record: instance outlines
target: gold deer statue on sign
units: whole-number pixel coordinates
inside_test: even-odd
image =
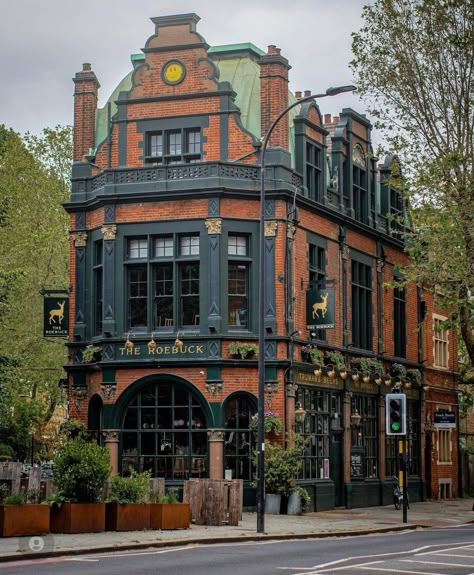
[[[322,318],[324,318],[326,314],[328,305],[328,293],[324,293],[326,294],[321,295],[322,302],[316,303],[313,304],[313,308],[312,315],[313,319],[317,318],[319,317],[318,313],[319,309],[321,312]]]
[[[53,318],[57,317],[58,318],[58,322],[60,325],[64,317],[64,312],[65,300],[60,303],[58,301],[58,308],[53,309],[49,311],[49,324],[56,323],[55,319]]]

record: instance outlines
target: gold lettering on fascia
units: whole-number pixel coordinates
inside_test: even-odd
[[[149,348],[146,350],[148,355],[155,355],[159,356],[164,355],[178,355],[187,354],[191,355],[196,354],[204,354],[204,345],[183,345],[182,347],[168,346],[158,346],[154,349]],[[138,346],[134,346],[131,350],[125,347],[120,347],[119,349],[121,356],[137,356],[142,355],[142,348]]]

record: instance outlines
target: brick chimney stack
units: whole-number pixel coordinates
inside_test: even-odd
[[[288,72],[290,68],[287,59],[280,55],[280,49],[273,45],[270,45],[266,55],[262,56],[259,61],[260,65],[260,94],[261,116],[261,133],[263,138],[274,120],[288,105]],[[282,147],[288,150],[289,144],[289,135],[288,137],[289,123],[287,114],[274,129],[269,145]]]
[[[74,101],[74,138],[73,161],[82,161],[83,157],[89,155],[89,149],[95,147],[95,117],[98,100],[98,90],[100,86],[96,76],[89,63],[84,63],[82,71],[77,72],[73,80],[75,84]]]

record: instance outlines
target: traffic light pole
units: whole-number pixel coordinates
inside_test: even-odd
[[[408,506],[407,489],[407,465],[406,442],[406,436],[403,436],[403,438],[399,440],[399,459],[400,463],[399,480],[399,484],[402,491],[403,496],[402,500],[403,520],[404,523],[407,523],[407,510]]]

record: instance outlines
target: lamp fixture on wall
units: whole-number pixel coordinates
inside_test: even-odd
[[[356,408],[354,410],[350,417],[351,422],[351,426],[355,427],[359,427],[361,423],[361,416]]]
[[[129,338],[130,334],[127,334],[127,339],[125,343],[125,348],[129,350],[132,350],[134,348],[134,344]]]
[[[306,410],[305,410],[300,402],[298,402],[295,411],[295,422],[301,426],[304,422],[306,415]]]
[[[147,344],[149,352],[151,352],[151,353],[155,351],[157,347],[157,344],[154,339],[154,333],[152,333],[151,339]]]
[[[179,339],[180,332],[178,332],[174,343],[174,347],[181,349],[183,346],[183,341]]]

